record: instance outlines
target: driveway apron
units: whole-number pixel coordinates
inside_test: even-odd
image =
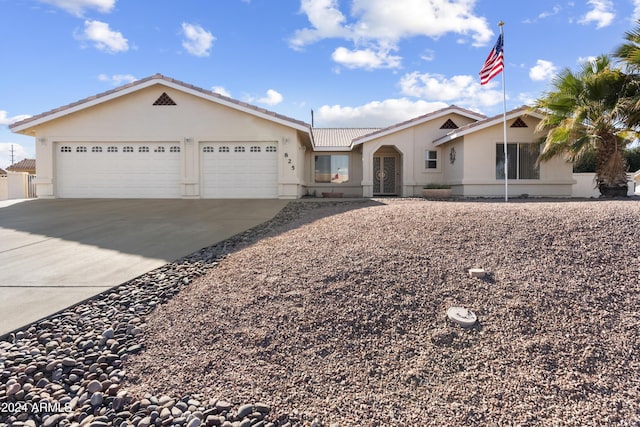
[[[165,264],[228,238],[271,219],[288,203],[284,200],[192,200],[146,199],[38,199],[18,203],[0,202],[0,336],[57,312]]]

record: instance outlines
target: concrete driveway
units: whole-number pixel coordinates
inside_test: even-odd
[[[20,203],[0,202],[0,336],[59,311],[165,264],[251,228],[272,218],[288,203],[283,200],[240,200],[52,199],[24,201]]]

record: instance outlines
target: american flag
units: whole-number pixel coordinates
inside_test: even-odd
[[[488,83],[491,79],[504,70],[503,51],[503,37],[501,33],[496,43],[487,58],[482,68],[479,73],[481,85]]]

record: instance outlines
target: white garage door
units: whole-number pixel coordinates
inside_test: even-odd
[[[204,198],[278,198],[277,147],[276,142],[211,142],[201,144],[202,194]]]
[[[180,184],[181,180],[180,171],[181,148],[179,143],[171,142],[66,143],[61,142],[56,144],[56,197],[139,198],[179,198],[181,194]]]

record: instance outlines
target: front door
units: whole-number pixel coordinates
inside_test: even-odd
[[[397,195],[397,182],[398,160],[397,156],[380,155],[380,156],[373,156],[373,195]]]

